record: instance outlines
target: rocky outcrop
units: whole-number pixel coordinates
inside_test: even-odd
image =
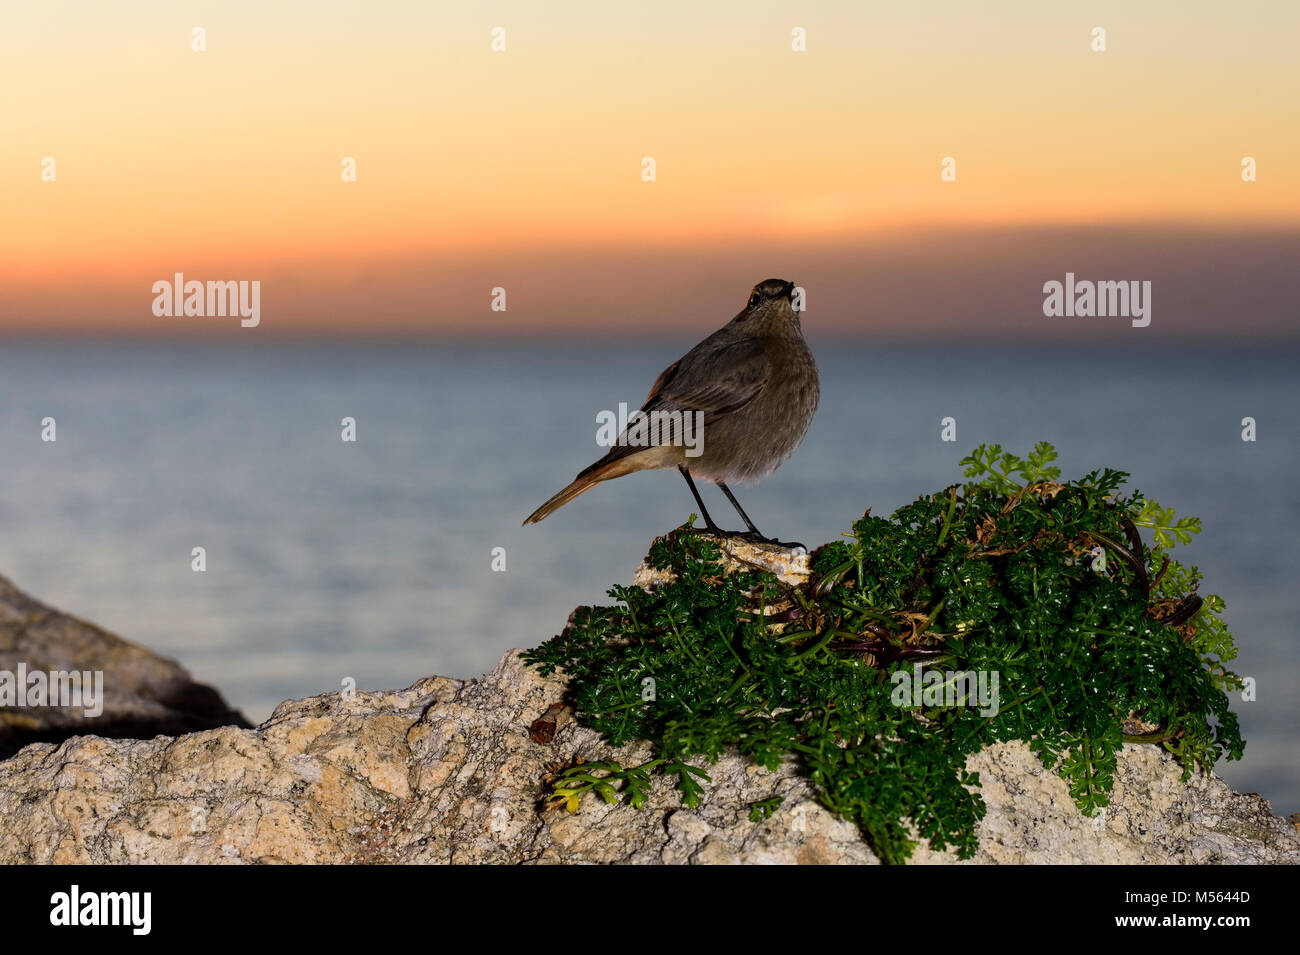
[[[0,758],[14,754],[24,745],[37,741],[53,742],[90,733],[109,738],[178,735],[223,725],[251,726],[211,687],[195,682],[187,671],[177,663],[120,638],[96,626],[43,605],[0,576]],[[76,706],[48,705],[49,692],[39,692],[42,686],[50,683],[49,672],[91,674],[86,687],[93,690],[96,671],[102,677],[102,700],[93,700],[93,693],[83,694]]]
[[[560,677],[542,678],[511,652],[481,681],[428,678],[402,691],[322,696],[285,703],[257,730],[225,727],[179,737],[132,741],[87,737],[30,746],[0,766],[0,811],[7,822],[0,862],[81,863],[391,862],[868,863],[876,860],[854,827],[818,806],[808,785],[789,766],[773,774],[733,755],[711,767],[712,781],[698,810],[684,810],[669,780],[656,779],[648,805],[640,810],[587,797],[578,812],[539,809],[546,772],[573,758],[643,760],[649,753],[636,745],[616,752],[574,721],[561,721],[549,744],[535,742],[529,726],[564,693]],[[988,807],[975,863],[1231,863],[1300,862],[1300,838],[1259,796],[1237,794],[1218,778],[1197,776],[1183,784],[1178,766],[1151,747],[1125,746],[1110,807],[1101,819],[1082,817],[1062,782],[1021,745],[1001,744],[972,758]],[[749,821],[750,805],[778,794],[785,802],[764,822]],[[952,855],[922,848],[915,862],[954,862]]]
[[[614,750],[559,707],[565,688],[561,676],[541,677],[511,650],[486,677],[465,682],[432,676],[400,691],[326,695],[284,703],[256,730],[227,726],[173,738],[134,740],[85,737],[27,747],[0,765],[0,811],[7,822],[0,863],[74,863],[523,863],[530,862],[711,863],[869,863],[877,861],[854,827],[823,809],[791,765],[772,773],[734,755],[716,763],[699,809],[684,809],[670,780],[656,778],[643,809],[587,796],[576,813],[542,806],[547,775],[577,759],[638,762],[650,757],[645,744]],[[1300,837],[1257,796],[1237,794],[1217,777],[1195,776],[1184,784],[1179,766],[1150,746],[1126,745],[1120,759],[1110,808],[1098,819],[1081,816],[1062,782],[1020,744],[998,744],[973,757],[969,766],[980,775],[988,813],[980,825],[977,863],[1300,863]],[[727,547],[732,560],[753,565],[789,559],[738,543]],[[778,795],[785,799],[768,819],[750,821],[751,805]],[[953,855],[920,848],[916,863],[952,863]],[[806,573],[806,562],[785,569]]]

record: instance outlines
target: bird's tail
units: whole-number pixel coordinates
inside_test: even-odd
[[[597,484],[651,466],[637,455],[630,455],[612,459],[602,459],[586,469],[577,476],[574,481],[554,495],[526,519],[523,524],[537,523]]]

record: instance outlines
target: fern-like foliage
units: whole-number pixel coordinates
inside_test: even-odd
[[[791,759],[827,807],[855,823],[884,862],[906,861],[918,836],[967,858],[977,849],[975,830],[986,809],[965,759],[993,741],[1021,740],[1066,780],[1079,809],[1091,814],[1107,804],[1123,742],[1159,744],[1181,761],[1186,773],[1243,755],[1244,744],[1226,694],[1242,684],[1225,666],[1236,653],[1217,596],[1198,596],[1199,574],[1168,557],[1168,550],[1199,532],[1199,525],[1141,497],[1119,495],[1127,474],[1105,468],[1061,484],[1055,449],[1042,442],[1024,459],[995,446],[978,448],[962,462],[969,481],[917,499],[887,519],[863,515],[848,538],[817,549],[810,584],[792,590],[764,572],[723,573],[717,544],[686,526],[653,543],[649,561],[676,579],[651,591],[614,586],[609,606],[580,608],[562,634],[525,655],[545,673],[563,669],[578,716],[616,745],[640,738],[652,742],[656,758],[639,768],[597,763],[572,767],[553,784],[553,799],[574,809],[585,792],[642,805],[651,773],[674,777],[686,806],[698,805],[709,780],[704,766],[732,748],[770,770]],[[997,675],[997,706],[950,705],[948,700],[900,698],[895,686],[919,664],[954,678],[966,672]],[[767,818],[780,803],[769,799],[751,808],[751,819]],[[1137,527],[1155,537],[1148,550]]]

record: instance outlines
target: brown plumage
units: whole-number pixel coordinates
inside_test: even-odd
[[[774,470],[796,449],[808,429],[820,398],[817,366],[805,342],[792,300],[795,286],[789,282],[770,278],[754,288],[746,306],[732,321],[699,343],[658,377],[641,409],[647,416],[655,412],[703,413],[701,454],[691,457],[680,440],[645,446],[628,443],[632,423],[606,455],[586,469],[526,519],[525,524],[538,522],[597,484],[638,470],[677,467],[686,478],[710,532],[722,533],[708,516],[691,475],[717,482],[749,528],[748,537],[764,540],[727,487],[727,482],[758,479]]]

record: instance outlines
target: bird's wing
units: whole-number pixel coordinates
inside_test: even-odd
[[[710,347],[698,347],[663,372],[652,388],[642,410],[648,412],[656,409],[702,411],[711,416],[731,412],[753,400],[762,390],[770,375],[770,362],[761,343],[753,338]],[[707,340],[701,346],[711,345]]]
[[[702,342],[663,372],[655,382],[641,410],[647,414],[656,411],[699,411],[704,413],[704,426],[708,427],[710,419],[742,407],[760,393],[769,376],[769,361],[761,344],[753,339],[723,343],[712,337]],[[578,475],[579,479],[611,462],[626,458],[646,450],[642,445],[625,443],[626,430],[603,457]]]

